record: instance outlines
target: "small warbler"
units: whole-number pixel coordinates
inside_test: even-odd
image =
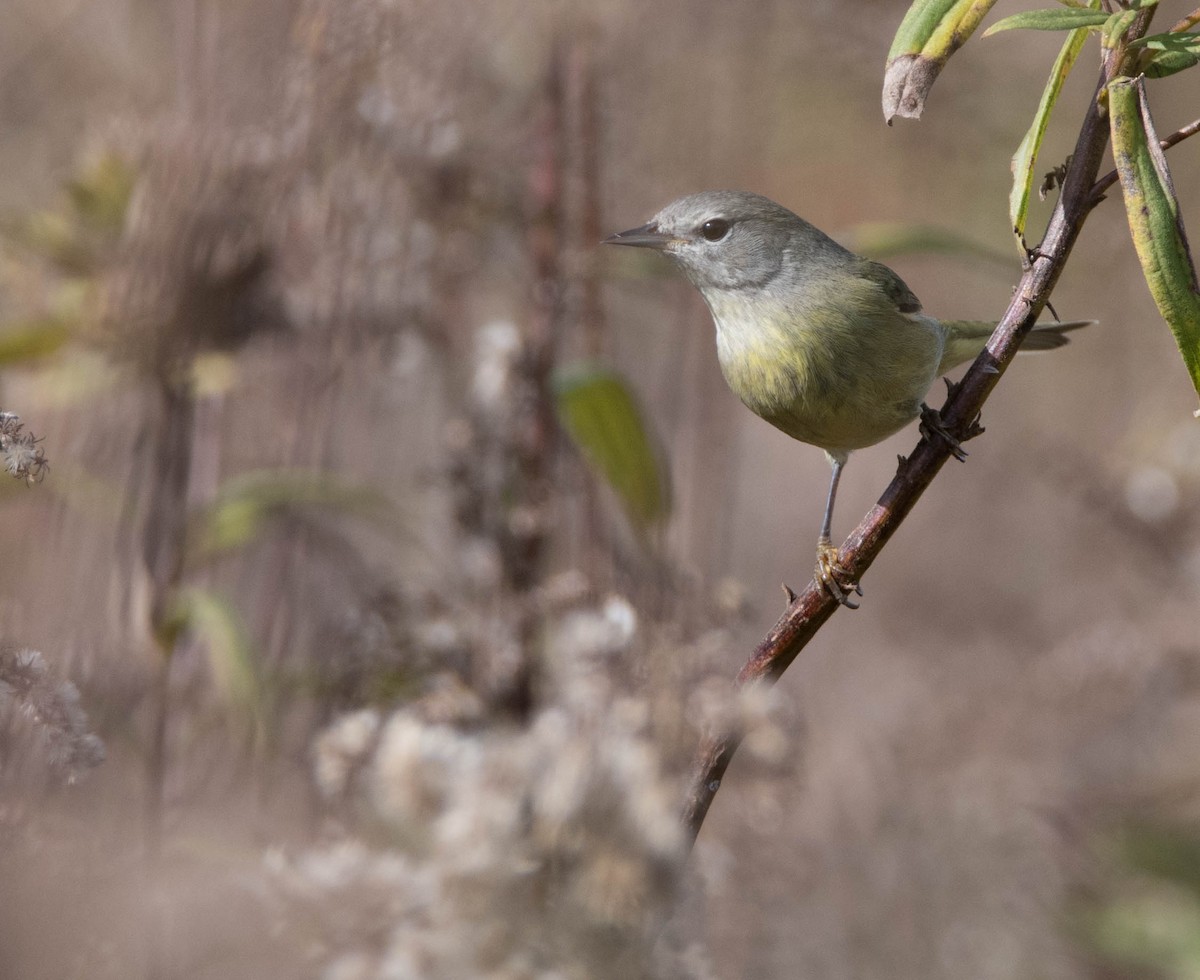
[[[978,356],[996,326],[993,322],[940,320],[923,313],[920,302],[899,276],[886,266],[854,254],[787,209],[763,196],[743,191],[711,191],[686,196],[666,206],[645,225],[607,237],[604,243],[656,249],[670,256],[702,294],[715,321],[718,358],[729,387],[755,413],[795,439],[824,449],[833,469],[817,550],[816,577],[840,603],[853,607],[849,589],[861,592],[838,562],[838,553],[831,541],[832,510],[842,469],[851,451],[876,444],[923,414],[923,397],[937,376]],[[1068,342],[1064,332],[1095,321],[1040,325],[1024,339],[1024,350],[1052,349]]]

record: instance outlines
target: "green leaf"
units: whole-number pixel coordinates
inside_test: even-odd
[[[1163,78],[1193,67],[1200,62],[1200,50],[1159,50],[1139,63],[1140,71],[1147,76],[1153,78]]]
[[[643,529],[665,519],[671,507],[665,477],[666,470],[628,385],[620,376],[603,368],[590,365],[576,365],[559,374],[555,380],[557,409],[562,426],[592,468],[613,488],[634,525]]]
[[[1145,47],[1146,51],[1140,56],[1137,67],[1138,71],[1154,78],[1164,77],[1195,66],[1200,60],[1200,34],[1179,32],[1147,36],[1132,42],[1131,46]]]
[[[1130,47],[1143,47],[1155,50],[1196,50],[1200,45],[1200,33],[1192,32],[1180,32],[1178,33],[1166,33],[1144,36],[1131,42]]]
[[[1131,27],[1138,16],[1138,12],[1135,8],[1126,10],[1119,10],[1110,15],[1102,29],[1102,43],[1104,48],[1109,49],[1115,48],[1126,31]]]
[[[882,102],[884,115],[889,125],[895,117],[919,118],[933,84],[951,55],[964,44],[993,5],[996,0],[916,0],[909,8],[894,38],[886,63]]]
[[[1047,31],[1085,29],[1105,24],[1109,19],[1109,15],[1102,11],[1077,8],[1069,8],[1059,9],[1052,8],[1022,12],[1009,16],[993,24],[982,35],[988,37],[1001,32],[1017,29],[1025,29]]]
[[[1035,177],[1035,165],[1048,125],[1051,113],[1063,86],[1088,36],[1087,28],[1080,28],[1072,31],[1063,45],[1053,65],[1042,94],[1034,119],[1012,158],[1011,167],[1014,178],[1010,199],[1010,220],[1020,248],[1024,250],[1024,237],[1030,197]],[[1093,5],[1098,6],[1100,0],[1093,0]]]
[[[1143,79],[1117,78],[1108,84],[1112,143],[1132,237],[1147,284],[1165,321],[1170,327],[1197,392],[1200,393],[1200,291],[1169,170],[1148,110]]]

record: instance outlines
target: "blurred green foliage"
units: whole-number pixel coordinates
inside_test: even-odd
[[[18,262],[44,270],[52,276],[38,310],[0,324],[0,368],[39,360],[54,354],[79,334],[96,296],[96,279],[113,259],[131,202],[136,175],[132,167],[120,157],[108,153],[65,184],[63,199],[57,208],[0,218],[0,235],[18,254]]]
[[[593,365],[581,364],[563,370],[555,379],[557,409],[562,426],[592,468],[616,493],[633,525],[641,531],[661,522],[669,515],[671,504],[666,465],[626,381],[614,372]]]
[[[1105,842],[1109,858],[1103,896],[1084,905],[1079,916],[1081,936],[1097,957],[1126,977],[1133,970],[1167,980],[1197,980],[1200,976],[1200,827],[1128,826]]]

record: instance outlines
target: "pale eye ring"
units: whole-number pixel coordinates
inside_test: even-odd
[[[727,235],[731,226],[730,222],[722,218],[714,218],[706,221],[701,227],[701,233],[704,238],[711,242],[719,241]]]

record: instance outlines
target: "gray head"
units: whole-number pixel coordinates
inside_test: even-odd
[[[670,255],[700,290],[766,287],[786,268],[793,268],[819,256],[843,258],[849,254],[831,239],[787,209],[765,197],[745,191],[706,191],[681,198],[666,206],[645,225],[610,236],[603,243],[652,248]]]

